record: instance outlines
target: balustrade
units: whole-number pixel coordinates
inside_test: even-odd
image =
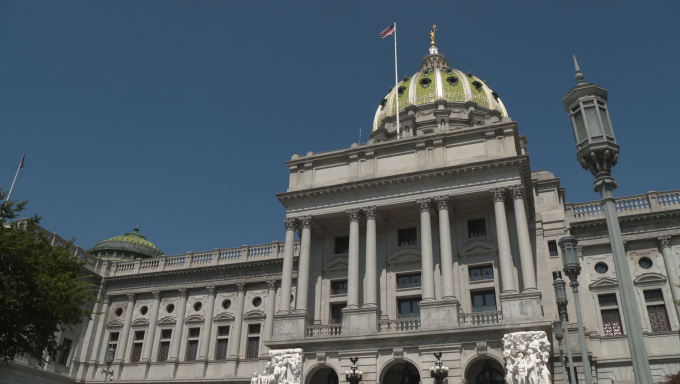
[[[669,193],[662,193],[658,194],[657,200],[659,205],[665,208],[678,208],[680,205],[680,193],[676,192]]]
[[[465,314],[461,313],[459,315],[459,326],[473,326],[485,324],[496,324],[502,322],[502,312],[497,311],[495,312],[477,312]]]
[[[416,330],[420,328],[421,324],[421,318],[409,318],[407,319],[383,320],[378,321],[378,332],[382,333],[403,332]]]
[[[315,337],[325,337],[340,336],[342,332],[342,324],[331,324],[329,325],[314,325],[306,327],[306,337],[312,338]]]

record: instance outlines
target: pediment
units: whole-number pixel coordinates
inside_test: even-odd
[[[656,273],[646,273],[634,279],[634,285],[664,285],[668,279],[666,277],[660,274]]]
[[[227,313],[223,313],[214,317],[213,322],[223,322],[221,323],[228,322],[232,322],[235,320],[234,316],[231,315]]]
[[[168,317],[166,317],[159,320],[157,324],[160,325],[173,326],[176,324],[176,320],[174,318]]]
[[[203,316],[197,315],[196,314],[190,316],[185,319],[185,324],[201,324],[205,321],[204,320]]]
[[[464,247],[459,253],[462,256],[468,256],[488,254],[493,254],[497,253],[498,249],[494,244],[480,241],[476,241],[471,243]]]
[[[387,259],[387,264],[394,264],[409,263],[413,262],[422,263],[422,257],[421,252],[417,249],[403,249],[395,252],[390,255]]]
[[[589,288],[592,290],[618,289],[618,282],[616,279],[610,278],[601,278],[594,282],[589,285]]]
[[[130,324],[134,327],[142,327],[147,326],[149,325],[149,321],[145,319],[141,318],[135,320]]]
[[[248,312],[244,315],[244,319],[247,320],[261,320],[265,319],[265,315],[266,314],[261,311],[255,310],[253,310]]]
[[[346,260],[347,259],[338,259],[333,261],[322,270],[326,271],[343,270],[345,270],[345,272],[348,268],[348,264]]]
[[[123,327],[123,323],[121,321],[117,320],[113,320],[107,324],[107,328],[121,328]]]

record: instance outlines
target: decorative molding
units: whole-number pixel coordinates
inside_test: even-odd
[[[188,296],[188,289],[184,288],[180,288],[178,291],[180,292],[180,298],[182,298],[186,299]]]
[[[158,290],[153,290],[152,293],[153,296],[155,301],[159,301],[161,300],[163,295],[162,291]]]
[[[476,348],[478,356],[479,355],[486,355],[487,353],[487,342],[485,341],[480,341],[476,343]]]
[[[512,195],[513,200],[524,200],[525,195],[524,191],[524,187],[520,184],[521,185],[517,185],[510,187],[510,188]]]
[[[243,317],[244,320],[263,320],[266,318],[266,314],[263,312],[259,310],[251,310],[244,314]]]
[[[286,218],[282,221],[284,221],[284,224],[286,231],[295,231],[297,226],[297,219],[295,218]]]
[[[659,245],[660,248],[662,249],[671,247],[671,236],[666,236],[668,235],[664,236],[660,236],[657,238]]]
[[[313,219],[312,216],[304,216],[299,218],[303,229],[311,229],[313,223]]]
[[[175,326],[176,324],[176,319],[172,317],[168,316],[159,320],[157,323],[160,326]]]
[[[317,352],[316,355],[316,359],[318,364],[325,364],[326,362],[327,357],[327,353],[323,352]]]
[[[618,282],[616,279],[610,278],[602,278],[597,280],[589,285],[589,289],[594,291],[601,290],[613,290],[618,289]]]
[[[367,221],[368,220],[376,220],[376,219],[378,215],[377,206],[369,206],[371,207],[366,207],[362,209],[364,215]]]
[[[492,194],[492,199],[494,203],[499,202],[504,202],[505,196],[505,188],[494,188],[488,191]]]
[[[421,110],[416,113],[416,115],[417,117],[431,115],[434,111],[434,109],[428,109],[424,110]]]
[[[196,314],[194,314],[189,316],[184,320],[185,325],[186,324],[200,324],[204,323],[205,320],[203,316]]]
[[[223,313],[218,315],[213,318],[213,322],[217,323],[219,322],[224,323],[229,322],[233,322],[235,319],[236,318],[232,315],[228,313]]]
[[[126,294],[128,298],[128,302],[133,302],[134,304],[136,297],[136,293],[128,293]]]
[[[399,250],[389,255],[386,260],[386,263],[392,267],[397,264],[410,263],[416,263],[420,264],[422,261],[422,254],[418,249],[412,248],[405,249]]]
[[[277,280],[268,280],[267,282],[269,291],[270,290],[276,290],[277,286]]]
[[[121,321],[117,320],[113,320],[109,322],[106,327],[107,329],[118,328],[122,328],[124,324]]]
[[[481,255],[486,254],[494,255],[498,252],[498,248],[494,244],[480,241],[474,241],[460,250],[459,254],[461,257],[465,257]]]
[[[646,273],[634,279],[633,282],[636,285],[665,285],[667,281],[666,276],[658,273]]]
[[[416,200],[416,202],[419,206],[419,209],[421,213],[424,212],[430,212],[431,206],[431,200],[430,198],[426,198],[424,199],[420,199]]]
[[[357,222],[360,220],[361,214],[361,210],[359,209],[348,209],[350,210],[346,210],[350,222]]]
[[[147,326],[149,325],[149,321],[143,318],[139,318],[133,321],[132,320],[131,326],[134,327],[142,327]]]
[[[240,283],[236,283],[235,285],[238,293],[244,293],[246,289],[246,284],[242,282],[238,282]]]
[[[217,292],[217,290],[216,286],[212,285],[208,286],[206,288],[208,292],[208,296],[215,296]]]
[[[323,272],[328,272],[336,270],[348,270],[348,262],[346,258],[341,258],[343,259],[336,259],[327,266],[323,268]]]
[[[393,358],[396,359],[403,359],[403,348],[399,347],[395,347],[397,348],[393,348]]]
[[[434,198],[437,205],[438,211],[446,210],[449,211],[450,209],[450,201],[448,196],[439,196]]]

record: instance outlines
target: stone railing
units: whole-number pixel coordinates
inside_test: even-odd
[[[384,320],[378,321],[378,333],[385,333],[404,332],[416,330],[420,328],[421,324],[421,318],[410,318],[406,319]]]
[[[306,331],[305,337],[311,338],[326,337],[340,336],[342,333],[342,324],[331,324],[327,325],[317,325],[307,326]]]
[[[487,312],[465,313],[459,313],[458,317],[459,319],[459,326],[474,326],[486,324],[497,324],[502,322],[502,312],[498,311],[494,312]]]
[[[657,212],[680,209],[680,191],[659,192],[649,192],[644,195],[629,196],[616,199],[615,206],[619,216],[624,216]],[[601,219],[605,218],[604,206],[598,201],[589,202],[576,204],[568,203],[564,206],[567,212],[567,216],[572,222],[577,222]]]

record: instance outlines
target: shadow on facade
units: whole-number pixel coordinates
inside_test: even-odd
[[[491,358],[479,359],[468,365],[467,371],[465,375],[466,381],[463,382],[466,384],[497,384],[505,383],[504,376],[504,368],[499,362]]]

